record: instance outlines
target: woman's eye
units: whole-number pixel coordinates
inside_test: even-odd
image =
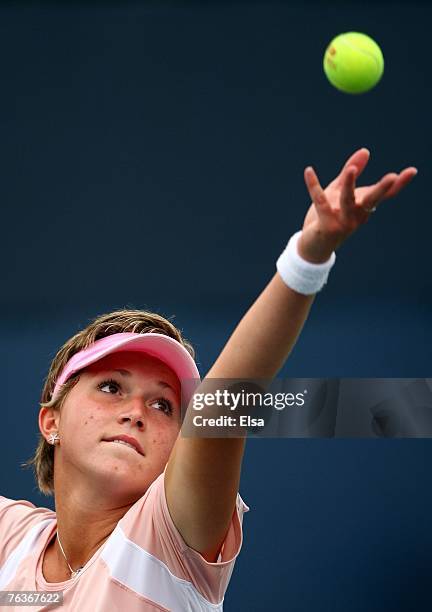
[[[98,387],[102,392],[104,387],[108,387],[112,389],[119,390],[120,386],[116,381],[112,380],[102,381],[98,386]],[[111,391],[103,391],[105,393],[112,394]]]
[[[172,414],[172,405],[170,401],[166,399],[162,398],[161,398],[152,403],[154,404],[152,405],[159,405],[160,407],[159,409],[169,415]]]
[[[104,393],[113,395],[114,394],[121,389],[121,385],[117,381],[110,379],[111,380],[106,380],[98,384],[97,386],[100,391]],[[164,398],[160,398],[151,403],[152,406],[157,406],[157,409],[166,414],[171,415],[173,411],[172,404],[170,400]]]

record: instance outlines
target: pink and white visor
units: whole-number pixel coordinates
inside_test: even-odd
[[[52,398],[56,397],[62,385],[75,373],[109,354],[124,351],[133,351],[146,353],[162,361],[175,372],[181,384],[183,380],[200,379],[199,372],[194,360],[185,348],[177,341],[163,334],[149,333],[124,332],[113,334],[98,340],[88,347],[73,355],[64,368],[56,383]]]

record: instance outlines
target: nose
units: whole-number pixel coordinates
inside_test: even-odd
[[[140,417],[136,417],[133,415],[129,415],[125,416],[121,416],[119,419],[119,423],[123,423],[130,420],[132,425],[137,424],[138,428],[143,429],[144,427],[144,422],[142,418]]]
[[[130,421],[132,426],[137,425],[139,429],[143,429],[145,425],[145,420],[144,415],[145,411],[145,407],[140,400],[135,400],[130,403],[128,407],[124,407],[123,411],[118,417],[118,422],[122,423]]]

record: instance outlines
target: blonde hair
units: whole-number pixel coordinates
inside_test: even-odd
[[[41,395],[40,406],[52,408],[60,412],[68,394],[79,379],[79,372],[75,373],[62,387],[56,398],[52,400],[55,383],[69,359],[76,353],[86,348],[99,339],[117,333],[127,332],[146,333],[158,333],[166,335],[176,340],[183,345],[194,359],[196,354],[192,345],[182,335],[181,331],[167,319],[157,313],[139,310],[130,310],[124,309],[101,315],[92,320],[88,326],[70,338],[59,350],[52,361]],[[48,443],[43,435],[39,433],[39,440],[33,457],[21,465],[25,468],[32,467],[39,490],[47,496],[54,494],[54,446]]]

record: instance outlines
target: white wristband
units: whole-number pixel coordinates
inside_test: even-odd
[[[298,230],[290,239],[287,246],[278,259],[276,265],[278,271],[285,284],[299,293],[306,295],[311,295],[321,290],[327,281],[328,275],[335,262],[336,256],[334,251],[326,262],[320,263],[314,263],[306,261],[298,254],[297,245],[299,239],[302,232]]]

